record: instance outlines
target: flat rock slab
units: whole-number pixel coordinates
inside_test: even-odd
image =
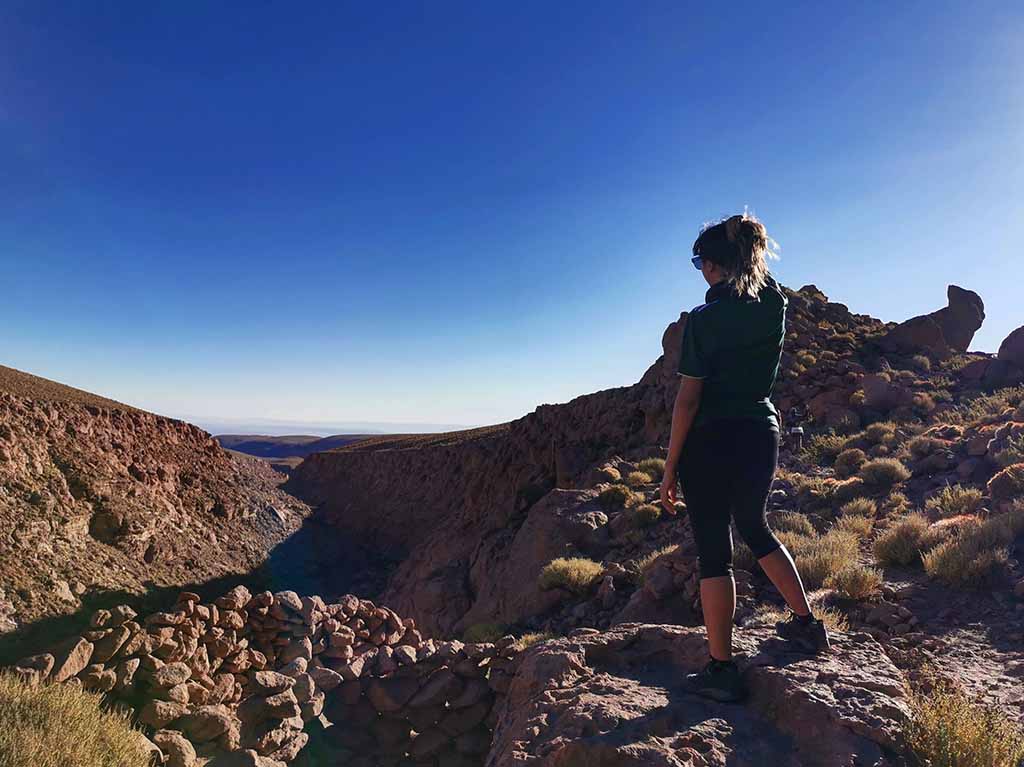
[[[899,732],[910,712],[902,676],[875,641],[866,634],[836,634],[831,654],[815,658],[795,653],[768,628],[740,631],[735,640],[738,660],[752,694],[745,704],[719,704],[686,692],[684,674],[699,670],[707,659],[704,630],[667,625],[622,624],[605,631],[545,642],[528,650],[522,658],[505,701],[499,705],[498,723],[487,767],[509,767],[526,763],[556,767],[585,764],[589,767],[763,767],[885,767],[899,748]]]

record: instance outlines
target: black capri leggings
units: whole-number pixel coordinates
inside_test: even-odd
[[[757,558],[767,555],[782,545],[766,524],[766,506],[778,460],[779,435],[767,422],[750,419],[722,420],[705,423],[689,434],[684,444],[677,471],[698,552],[701,578],[726,576],[732,573],[732,540],[730,519],[734,520],[739,533]]]

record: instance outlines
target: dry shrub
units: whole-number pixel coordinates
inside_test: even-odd
[[[920,513],[913,513],[892,522],[874,541],[873,552],[876,560],[879,564],[893,566],[906,566],[919,562],[921,555],[921,539],[928,527],[928,520]]]
[[[978,586],[989,582],[998,574],[1004,570],[1009,556],[1008,546],[1024,529],[1024,504],[1019,504],[1006,514],[991,517],[978,524],[967,526],[923,555],[924,568],[928,575],[950,586]]]
[[[516,649],[523,650],[535,644],[552,639],[556,638],[555,634],[551,632],[533,632],[522,635],[515,644]]]
[[[865,517],[873,519],[877,513],[877,505],[874,500],[867,498],[858,498],[842,505],[839,510],[840,517]]]
[[[849,630],[849,623],[846,615],[833,607],[818,605],[814,595],[809,595],[812,611],[816,618],[823,622],[830,631],[844,632]],[[790,613],[770,605],[760,605],[744,625],[749,627],[768,626],[773,626],[778,622],[788,620]]]
[[[652,457],[640,461],[638,465],[638,470],[647,474],[656,479],[660,480],[664,473],[666,463],[664,459]]]
[[[1006,467],[1024,462],[1024,434],[1012,436],[1007,439],[1005,446],[993,454],[993,459],[999,466]]]
[[[921,354],[915,355],[911,358],[911,362],[918,371],[925,372],[929,372],[932,366],[930,358],[924,355]]]
[[[827,433],[815,435],[808,441],[800,455],[801,459],[812,464],[824,466],[831,465],[837,456],[844,448],[847,438],[836,434]]]
[[[576,558],[557,558],[546,565],[542,570],[539,576],[538,585],[543,589],[561,587],[580,595],[588,594],[605,569],[601,564],[587,558]]]
[[[889,493],[881,502],[881,510],[885,516],[892,516],[905,514],[910,510],[910,501],[904,493],[897,491]]]
[[[464,632],[463,637],[463,641],[467,643],[489,643],[494,642],[506,635],[506,626],[495,622],[481,622],[469,626]]]
[[[869,491],[863,480],[858,477],[853,477],[835,485],[832,494],[832,505],[841,507],[850,501],[864,496]]]
[[[633,513],[636,524],[640,527],[647,527],[653,525],[660,519],[662,512],[662,507],[656,504],[646,503],[636,507]]]
[[[1020,497],[1024,497],[1024,462],[1008,466],[990,479],[987,486],[988,492],[994,502],[1010,501]]]
[[[653,483],[653,479],[650,474],[640,471],[633,471],[628,474],[626,478],[627,485],[634,488]]]
[[[1017,767],[1024,758],[1024,732],[1019,724],[995,707],[974,702],[960,689],[948,682],[935,681],[928,693],[915,693],[911,700],[911,716],[906,729],[906,743],[921,764],[931,767]]]
[[[895,441],[897,425],[890,421],[878,422],[869,425],[864,431],[864,436],[871,445],[889,444]]]
[[[833,529],[823,535],[806,536],[790,532],[782,532],[777,535],[793,556],[799,573],[806,589],[816,589],[821,587],[829,576],[856,561],[859,551],[859,542],[857,537],[851,533]]]
[[[796,495],[795,499],[797,507],[803,512],[812,513],[824,511],[830,508],[833,494],[838,484],[834,479],[817,477],[801,477],[795,485]]]
[[[833,529],[854,534],[858,539],[863,540],[869,537],[873,529],[874,523],[873,518],[865,516],[852,515],[839,518],[834,525]]]
[[[621,474],[618,469],[612,466],[604,466],[597,470],[596,475],[599,482],[604,482],[617,483],[621,481]]]
[[[953,517],[973,513],[980,507],[983,497],[982,492],[975,488],[965,488],[959,485],[950,486],[946,485],[943,490],[926,501],[925,509],[933,511],[941,517]]]
[[[863,450],[856,448],[848,448],[839,453],[836,457],[834,464],[835,476],[841,479],[845,479],[855,475],[861,466],[867,461],[867,457]]]
[[[876,458],[866,463],[860,468],[858,475],[868,487],[878,491],[885,491],[904,481],[910,477],[910,473],[901,462],[893,458]]]
[[[636,494],[624,485],[618,484],[614,484],[601,491],[598,497],[598,502],[607,509],[611,510],[620,509],[630,505],[636,502]]]
[[[71,764],[86,767],[147,767],[149,761],[140,733],[132,727],[127,716],[103,710],[98,697],[66,684],[50,685],[35,689],[9,674],[0,674],[0,763],[6,767],[66,767]]]
[[[932,437],[923,435],[919,435],[910,440],[907,446],[910,453],[914,458],[920,459],[929,456],[944,444],[942,441]]]
[[[805,515],[795,512],[778,512],[771,518],[771,526],[774,530],[791,532],[806,536],[813,536],[816,532],[814,527],[810,521]]]
[[[848,599],[859,601],[869,598],[877,594],[884,580],[882,574],[879,570],[859,564],[851,564],[839,570],[828,577],[825,582],[826,586],[837,591],[839,595]]]

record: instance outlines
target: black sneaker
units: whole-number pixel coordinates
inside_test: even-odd
[[[712,659],[701,672],[686,675],[686,685],[690,692],[722,702],[737,702],[742,700],[746,697],[747,691],[736,665],[732,661],[724,662]]]
[[[804,620],[794,614],[786,621],[777,622],[775,626],[776,632],[779,636],[794,644],[799,649],[810,654],[819,654],[830,650],[831,648],[827,630],[823,622],[815,618]]]

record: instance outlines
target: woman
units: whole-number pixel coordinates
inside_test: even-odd
[[[693,263],[709,284],[705,303],[690,313],[685,326],[678,370],[682,377],[674,405],[669,450],[660,496],[667,513],[675,513],[676,483],[679,478],[698,552],[701,601],[711,657],[704,670],[686,678],[693,691],[723,701],[741,700],[746,693],[730,649],[735,606],[735,584],[732,574],[731,520],[794,614],[776,626],[778,633],[807,652],[819,652],[830,647],[825,627],[812,613],[791,556],[766,524],[766,505],[777,464],[780,422],[770,398],[778,370],[785,331],[786,296],[769,273],[766,258],[774,244],[757,218],[744,213],[705,227],[693,245]]]

